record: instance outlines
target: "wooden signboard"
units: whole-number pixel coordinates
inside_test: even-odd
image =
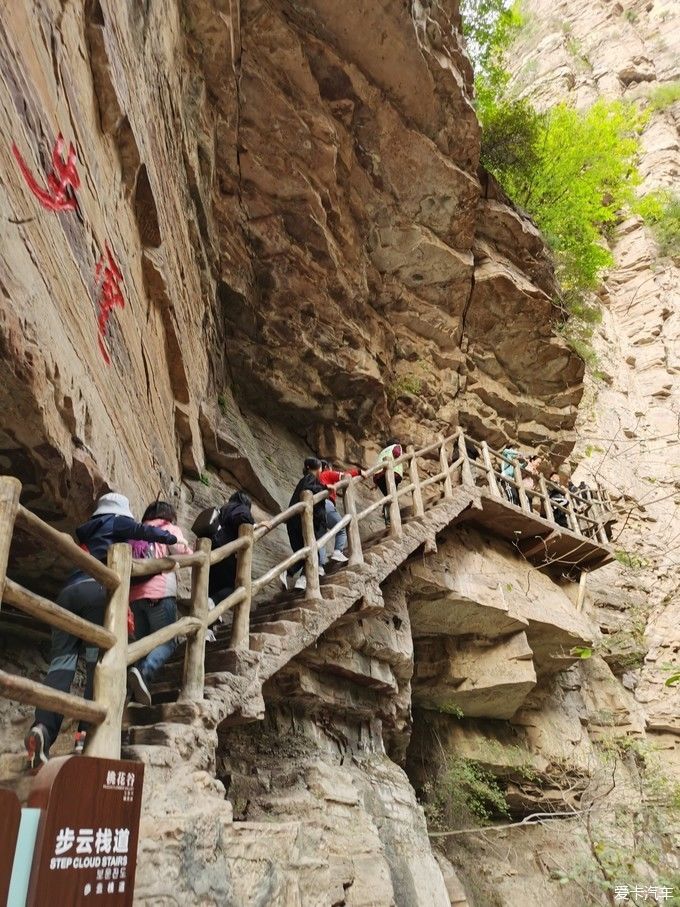
[[[144,767],[142,763],[73,756],[52,759],[38,772],[29,796],[28,806],[43,809],[35,850],[27,907],[43,907],[50,905],[105,907],[132,907]]]
[[[15,793],[7,789],[0,789],[0,907],[5,907],[7,900],[21,814],[21,809],[19,801]]]

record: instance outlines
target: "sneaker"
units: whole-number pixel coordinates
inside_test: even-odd
[[[131,693],[132,700],[136,703],[151,707],[152,703],[151,695],[147,686],[140,672],[137,668],[134,667],[129,669],[127,677],[128,683],[128,688]]]
[[[284,570],[283,572],[279,574],[279,578],[285,590],[288,591],[288,576],[287,571]]]
[[[41,724],[37,724],[30,729],[27,734],[24,741],[27,751],[27,755],[29,767],[33,769],[37,769],[48,762],[48,756],[49,746],[46,741],[47,739],[46,728]]]
[[[324,567],[320,565],[319,568],[319,576],[325,576],[325,571]]]
[[[294,585],[294,589],[299,590],[306,590],[306,576],[303,574],[297,579]]]
[[[348,557],[340,550],[334,550],[331,556],[331,560],[338,563],[344,563],[348,562]]]
[[[87,733],[86,731],[77,731],[75,735],[74,750],[74,754],[78,755],[82,755],[84,751],[86,741]]]

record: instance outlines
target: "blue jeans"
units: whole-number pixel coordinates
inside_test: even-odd
[[[53,689],[63,692],[69,692],[75,675],[79,655],[84,651],[86,666],[86,683],[84,695],[86,699],[92,699],[94,671],[97,663],[99,651],[98,647],[86,644],[77,637],[67,631],[56,629],[52,631],[51,661],[44,683]],[[97,624],[102,625],[107,602],[107,591],[92,578],[66,586],[60,593],[56,600],[59,605],[76,615]],[[45,709],[37,708],[35,714],[34,724],[43,724],[46,729],[46,744],[48,748],[58,735],[63,719],[62,715]],[[80,721],[79,730],[87,729],[87,722]]]
[[[335,504],[330,499],[326,499],[325,504],[326,511],[327,529],[329,530],[333,528],[340,522],[342,518],[336,508]],[[334,550],[343,552],[347,545],[347,533],[345,527],[338,532],[334,538]]]
[[[176,622],[176,597],[166,597],[161,599],[140,599],[132,602],[130,606],[135,618],[135,638],[139,640],[162,628]],[[156,647],[144,658],[137,662],[135,666],[140,672],[146,682],[150,682],[158,671],[172,655],[177,645],[176,640],[173,639]]]

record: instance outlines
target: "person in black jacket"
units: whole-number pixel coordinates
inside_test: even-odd
[[[238,539],[240,525],[255,524],[251,509],[252,505],[251,500],[247,494],[241,491],[233,493],[228,502],[219,510],[218,528],[211,540],[213,550]],[[209,580],[209,595],[217,605],[223,600],[235,589],[236,565],[236,556],[235,554],[210,567]]]
[[[157,527],[134,521],[127,498],[121,494],[109,493],[100,498],[91,519],[77,528],[75,534],[80,547],[104,563],[109,547],[115,543],[137,539],[174,545],[178,541],[174,535]],[[103,622],[108,596],[105,588],[82,570],[76,570],[67,580],[57,599],[58,605],[100,626]],[[69,693],[75,673],[79,654],[83,644],[79,638],[63,630],[55,629],[52,633],[51,661],[44,684],[56,690]],[[36,709],[34,722],[25,739],[30,767],[34,768],[47,761],[50,747],[58,735],[63,719],[63,715],[44,709]],[[85,699],[92,699],[94,671],[98,657],[97,646],[85,645],[86,671]],[[86,725],[81,721],[80,735],[84,736]]]
[[[292,506],[300,501],[303,491],[310,491],[315,495],[328,490],[321,482],[319,478],[322,467],[321,461],[313,456],[304,460],[304,473],[302,479],[298,482],[288,505]],[[287,530],[291,547],[294,552],[304,547],[301,515],[297,514],[287,521]],[[318,540],[326,531],[326,517],[325,500],[320,500],[313,506],[313,518],[315,535]],[[304,561],[295,564],[279,575],[284,588],[288,589],[288,577],[296,576],[304,566]],[[295,582],[294,588],[304,590],[306,586],[306,578],[303,573]],[[323,565],[325,552],[319,550],[320,575],[324,574]]]

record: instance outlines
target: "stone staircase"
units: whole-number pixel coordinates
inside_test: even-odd
[[[179,701],[182,684],[183,646],[179,648],[152,687],[154,703],[150,708],[128,705],[125,721],[129,755],[142,755],[138,748],[152,746],[175,746],[182,733],[177,725],[196,725],[197,720],[206,728],[216,729],[261,719],[264,714],[263,685],[294,658],[311,646],[329,629],[380,612],[383,606],[380,585],[421,546],[430,551],[436,550],[436,537],[438,533],[464,519],[470,508],[479,507],[479,493],[468,487],[454,488],[453,498],[443,500],[421,516],[403,520],[401,537],[393,538],[381,533],[364,543],[364,563],[353,567],[344,567],[326,576],[322,581],[320,598],[310,599],[294,593],[279,593],[251,612],[250,646],[248,650],[229,649],[230,627],[228,623],[216,625],[216,641],[206,643],[205,668],[205,702],[197,704]]]

